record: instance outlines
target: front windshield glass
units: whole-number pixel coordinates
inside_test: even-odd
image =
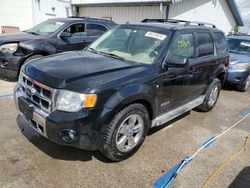
[[[41,23],[26,31],[26,32],[31,33],[36,35],[40,35],[47,36],[54,33],[55,31],[65,24],[66,23],[61,21],[55,20],[48,20],[46,21]]]
[[[239,53],[244,53],[242,54],[250,53],[250,40],[248,41],[249,40],[233,39],[227,39],[229,50],[230,52]]]
[[[154,63],[154,61],[159,54],[163,45],[165,40],[167,40],[167,34],[156,31],[151,30],[151,28],[143,26],[123,25],[115,28],[107,32],[88,47],[87,50],[96,53],[127,61],[138,63],[150,64]]]

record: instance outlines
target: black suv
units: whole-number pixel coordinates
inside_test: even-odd
[[[117,24],[111,21],[101,19],[87,18],[71,17],[69,18],[63,18],[51,19],[44,22],[26,31],[18,33],[6,34],[0,35],[0,77],[6,77],[12,79],[17,79],[20,69],[23,64],[29,60],[36,58],[61,52],[75,50],[80,50],[87,46],[91,42],[97,38],[106,31]]]
[[[98,149],[111,160],[118,161],[125,159],[135,152],[143,142],[150,128],[162,125],[174,118],[196,107],[202,111],[210,111],[215,105],[219,96],[221,85],[225,79],[226,70],[229,60],[229,55],[227,47],[218,42],[223,40],[226,45],[224,33],[216,28],[185,22],[176,22],[165,20],[165,23],[145,23],[120,25],[108,31],[84,50],[75,52],[67,52],[31,61],[22,67],[18,83],[15,89],[15,99],[19,112],[19,124],[23,130],[28,125],[47,138],[59,144],[90,150]]]

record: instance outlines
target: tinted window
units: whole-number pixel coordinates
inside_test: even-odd
[[[217,49],[217,53],[219,54],[223,54],[223,53],[227,52],[227,45],[224,34],[222,33],[217,32],[215,33],[214,34],[215,44]]]
[[[213,55],[214,53],[214,45],[211,37],[209,33],[205,33],[205,32],[203,33],[198,33],[197,43],[198,43],[197,47],[198,53],[198,57],[208,56],[209,55]]]
[[[73,38],[80,37],[85,35],[85,25],[83,24],[75,24],[68,27],[68,28],[63,31],[66,32],[67,32],[71,34],[71,38]]]
[[[194,56],[194,51],[193,38],[193,34],[182,34],[177,37],[172,44],[169,51],[169,56],[182,56],[186,57],[191,58]]]
[[[102,25],[94,24],[88,24],[87,28],[87,32],[89,36],[90,35],[94,36],[103,34],[107,29],[103,26]]]

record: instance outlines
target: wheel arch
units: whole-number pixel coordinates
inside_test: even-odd
[[[138,92],[133,91],[130,87],[130,92],[128,92],[122,93],[122,91],[118,92],[111,97],[110,98],[104,105],[104,106],[100,113],[99,118],[99,119],[96,124],[97,128],[97,129],[110,122],[116,114],[126,107],[132,104],[137,103],[142,104],[147,109],[149,116],[150,120],[154,119],[157,110],[156,107],[158,102],[156,97],[154,97],[153,93],[146,89],[147,88],[142,89],[142,87],[138,87],[140,88],[145,92],[139,92],[139,90],[135,90]],[[101,122],[102,126],[97,126],[100,125]]]

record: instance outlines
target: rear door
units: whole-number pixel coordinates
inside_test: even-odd
[[[58,52],[69,51],[76,50],[80,50],[84,48],[88,43],[87,37],[86,34],[86,25],[83,23],[77,23],[69,26],[63,31],[60,33],[58,39]],[[64,37],[63,38],[62,34],[64,32],[68,34],[68,36]]]
[[[100,24],[94,23],[88,23],[87,26],[86,31],[86,35],[87,35],[89,40],[88,41],[89,43],[93,41],[103,34],[105,32],[108,30],[105,26]]]
[[[189,74],[189,83],[190,89],[189,96],[192,98],[196,98],[202,94],[207,86],[209,81],[210,81],[210,76],[213,72],[213,67],[215,67],[218,62],[217,61],[217,57],[215,53],[215,47],[212,35],[209,31],[210,30],[203,30],[195,32],[196,46],[195,61],[191,62],[190,61]]]
[[[165,112],[176,107],[180,106],[188,101],[190,91],[189,78],[189,66],[185,67],[179,68],[170,68],[161,74],[161,86],[161,107],[160,105],[161,112]],[[194,59],[195,50],[194,41],[194,35],[192,31],[188,32],[184,32],[177,34],[170,46],[169,51],[167,55],[166,63],[170,57],[175,56],[183,56],[189,59],[191,63]]]

